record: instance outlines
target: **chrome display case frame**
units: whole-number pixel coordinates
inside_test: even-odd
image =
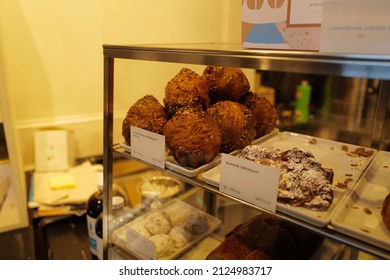
[[[133,159],[128,153],[124,153],[117,144],[113,142],[113,114],[114,86],[114,63],[116,59],[124,59],[202,65],[210,65],[227,66],[254,69],[264,71],[275,71],[297,73],[312,73],[322,75],[330,75],[344,77],[376,79],[382,80],[375,112],[371,135],[371,147],[379,150],[384,148],[383,137],[390,95],[390,55],[371,55],[339,54],[299,51],[263,50],[244,49],[238,44],[208,43],[203,44],[151,45],[103,45],[104,59],[104,156],[103,160],[104,168],[104,205],[103,216],[107,217],[111,208],[112,185],[113,181],[112,172],[114,157],[118,155],[126,158]],[[338,232],[330,227],[320,228],[282,213],[277,212],[272,214],[280,218],[303,227],[318,234],[381,258],[390,259],[390,252],[357,239]],[[171,170],[165,169],[163,171],[185,182],[203,189],[210,193],[209,200],[210,212],[213,206],[213,195],[220,195],[261,211],[271,213],[266,210],[221,192],[217,189],[209,185],[201,179],[187,177]],[[103,225],[104,237],[104,255],[107,259],[108,235],[108,228],[107,219],[104,219]]]

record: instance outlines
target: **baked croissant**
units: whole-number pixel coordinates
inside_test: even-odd
[[[255,145],[247,145],[238,155],[238,157],[273,167],[278,168],[280,172],[278,191],[278,201],[294,206],[306,207],[311,210],[320,211],[327,211],[330,207],[334,198],[334,193],[332,187],[334,173],[332,169],[322,167],[321,163],[315,159],[312,153],[303,149],[295,148],[283,151],[277,148],[267,147],[263,147]]]
[[[202,76],[208,81],[209,85],[209,94],[213,104],[217,102],[217,101],[224,100],[238,101],[245,93],[249,91],[250,87],[249,82],[246,76],[243,71],[239,68],[232,67],[212,66],[207,66],[204,70]]]
[[[220,152],[229,153],[237,149],[243,148],[252,142],[256,135],[255,127],[256,123],[255,117],[250,110],[243,105],[237,102],[224,100],[226,101],[220,101],[212,105],[207,111],[217,122],[221,135],[222,142]]]
[[[169,117],[172,117],[178,109],[186,107],[193,107],[205,109],[208,107],[210,102],[208,86],[204,78],[195,72],[191,70],[186,68],[182,68],[178,74],[167,83],[165,90],[165,96],[163,102]]]
[[[163,130],[166,123],[168,119],[164,108],[154,96],[150,95],[146,95],[134,103],[129,109],[125,118],[122,123],[122,135],[127,143],[130,144],[130,127],[133,126],[141,128],[159,134],[163,134]]]
[[[221,142],[221,136],[216,121],[209,115],[205,111],[192,108],[181,108],[167,123],[164,129],[166,144],[176,161],[182,166],[196,168],[213,160],[219,153]]]
[[[271,132],[275,128],[278,117],[277,112],[275,108],[269,100],[262,96],[255,94],[251,92],[248,92],[241,98],[239,102],[247,107],[254,115],[256,119],[256,138],[260,137]]]

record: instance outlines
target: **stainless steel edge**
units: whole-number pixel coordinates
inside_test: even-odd
[[[113,90],[114,68],[114,58],[104,56],[104,93],[103,106],[104,110],[103,127],[103,176],[103,237],[103,259],[108,259],[108,223],[107,218],[110,214],[111,204],[112,188],[111,190],[112,182],[113,156]]]
[[[390,80],[390,56],[386,55],[367,55],[337,54],[314,52],[271,50],[253,50],[243,49],[236,45],[219,44],[210,44],[206,45],[198,44],[199,45],[160,46],[162,45],[129,46],[104,45],[104,54],[111,57],[129,59],[155,61],[209,65],[216,65],[237,67],[271,71],[278,71],[300,73],[313,73],[327,75],[334,75],[348,77],[359,77]]]

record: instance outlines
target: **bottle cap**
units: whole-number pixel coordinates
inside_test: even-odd
[[[120,196],[113,196],[112,199],[112,207],[113,209],[117,209],[122,208],[125,204],[124,198]]]
[[[306,86],[310,85],[309,84],[308,80],[302,80],[301,83],[301,85]]]

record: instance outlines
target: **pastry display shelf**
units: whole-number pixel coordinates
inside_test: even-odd
[[[200,176],[194,177],[189,177],[169,169],[163,169],[153,166],[148,163],[133,157],[127,152],[123,150],[120,146],[116,144],[113,150],[116,156],[124,157],[129,159],[138,161],[153,168],[164,172],[176,178],[193,186],[202,188],[207,192],[230,199],[234,201],[257,210],[274,215],[284,220],[303,227],[308,230],[332,240],[337,241],[350,246],[359,250],[364,251],[380,258],[390,259],[390,252],[369,244],[347,235],[338,232],[332,227],[330,225],[326,227],[319,227],[277,211],[278,212],[274,213],[230,195],[219,191],[219,189],[206,183]],[[210,196],[209,206],[210,206],[209,212],[213,212],[213,196]]]
[[[112,58],[117,58],[141,60],[182,63],[205,65],[211,65],[230,66],[268,71],[276,71],[300,73],[312,73],[348,77],[355,77],[390,80],[390,56],[378,55],[342,54],[327,53],[300,51],[266,50],[243,49],[239,44],[231,44],[210,43],[206,44],[186,44],[164,45],[133,45],[129,46],[121,45],[104,45],[104,54],[107,59]]]
[[[276,71],[298,73],[309,73],[323,75],[360,78],[379,79],[381,83],[371,136],[371,147],[380,150],[382,145],[388,99],[390,95],[390,56],[378,55],[337,54],[313,52],[269,50],[254,50],[242,49],[239,44],[230,44],[209,43],[205,44],[153,45],[103,45],[104,59],[104,155],[103,159],[104,169],[104,207],[103,214],[106,218],[111,208],[112,182],[112,168],[114,157],[118,156],[133,159],[130,154],[123,151],[120,146],[113,143],[114,63],[115,59],[122,59],[203,65],[213,65],[237,67],[268,71]],[[329,227],[317,227],[279,212],[272,214],[292,223],[303,226],[309,230],[334,240],[339,241],[352,247],[385,259],[390,259],[390,252],[376,247],[349,236],[340,233]],[[212,195],[217,195],[227,197],[233,200],[265,212],[267,211],[228,195],[220,192],[217,188],[209,185],[198,177],[191,178],[165,168],[164,172],[192,185],[202,188]],[[104,239],[104,257],[108,256],[108,242],[107,219],[103,219]]]

